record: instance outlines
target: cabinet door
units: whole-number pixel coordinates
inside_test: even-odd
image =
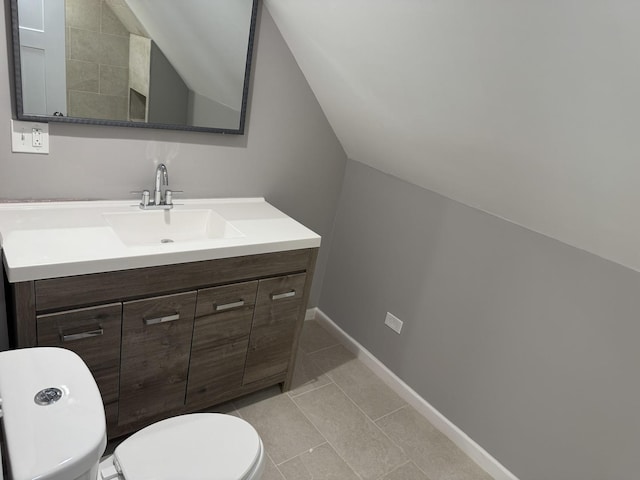
[[[120,359],[121,325],[122,305],[117,303],[107,305],[73,310],[37,316],[37,337],[39,346],[54,346],[66,348],[75,352],[85,361],[93,375],[100,390],[107,413],[107,423],[114,424],[116,415],[109,412],[117,412],[117,404],[119,389]]]
[[[196,291],[180,294],[164,296],[123,303],[122,359],[120,383],[119,425],[130,423],[182,407],[185,400],[186,385],[196,297]]]
[[[258,290],[254,315],[250,337],[243,382],[245,385],[262,379],[285,373],[288,368],[297,325],[303,305],[303,296],[306,274],[299,274],[260,280]]]
[[[241,387],[258,283],[257,281],[199,290],[198,295],[193,335],[187,392],[187,403],[190,407],[214,405],[217,398],[237,388]]]

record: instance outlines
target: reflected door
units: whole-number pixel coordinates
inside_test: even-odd
[[[23,99],[23,109],[25,114],[41,114],[45,112],[49,115],[59,112],[66,115],[67,111],[66,104],[65,40],[65,17],[64,0],[18,0],[19,10],[20,47],[22,77]]]

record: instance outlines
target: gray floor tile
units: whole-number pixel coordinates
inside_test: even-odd
[[[390,472],[407,461],[403,452],[386,437],[366,415],[333,383],[293,398],[294,401],[351,468],[365,480],[371,480],[376,479]]]
[[[279,385],[275,385],[258,391],[233,400],[231,402],[235,407],[238,410],[244,407],[250,406],[268,399],[276,397],[282,394],[281,389]]]
[[[411,407],[407,406],[377,421],[377,425],[394,441],[429,478],[441,480],[489,480],[492,478],[476,464],[450,440],[433,426],[430,422]]]
[[[329,374],[333,371],[341,366],[354,360],[356,360],[356,356],[354,355],[342,345],[335,345],[315,352],[308,355],[313,360],[323,373]]]
[[[328,444],[324,444],[279,465],[278,467],[283,474],[286,480],[359,480],[359,478],[347,464],[340,458],[332,447]]]
[[[261,437],[268,453],[277,465],[325,442],[325,440],[318,431],[300,411],[288,395],[279,393],[279,387],[274,387],[242,398],[234,402],[241,417],[253,425]]]
[[[407,403],[403,400],[363,363],[341,345],[337,345],[314,353],[310,355],[311,360],[349,396],[370,418],[375,420],[400,408]]]
[[[291,390],[288,392],[290,396],[298,395],[332,382],[329,378],[321,372],[321,371],[309,357],[310,356],[300,350],[297,355]]]
[[[285,479],[279,470],[268,455],[265,461],[265,466],[261,480],[285,480]]]
[[[306,353],[311,353],[340,343],[330,334],[315,320],[309,320],[304,322],[304,324],[300,339],[299,346],[300,350]]]
[[[381,480],[430,480],[413,462],[409,462],[395,470],[382,478]]]

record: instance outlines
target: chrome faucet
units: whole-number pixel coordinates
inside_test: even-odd
[[[163,198],[162,185],[168,186],[168,172],[166,166],[163,164],[159,164],[156,170],[155,180],[154,195],[154,204],[159,205],[163,204]]]
[[[142,197],[139,205],[141,209],[150,209],[148,210],[158,209],[167,210],[173,207],[172,191],[168,189],[168,172],[167,167],[163,164],[159,164],[156,169],[153,194],[153,198],[148,190],[141,191]],[[164,191],[161,187],[165,187]]]

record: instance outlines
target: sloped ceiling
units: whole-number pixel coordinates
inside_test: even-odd
[[[241,107],[252,4],[252,0],[189,0],[187,9],[184,2],[172,0],[125,0],[128,6],[180,75],[189,88],[199,94],[240,112]]]
[[[626,0],[349,0],[265,0],[265,5],[278,26],[349,157],[410,182],[640,271],[640,27],[640,3]]]

